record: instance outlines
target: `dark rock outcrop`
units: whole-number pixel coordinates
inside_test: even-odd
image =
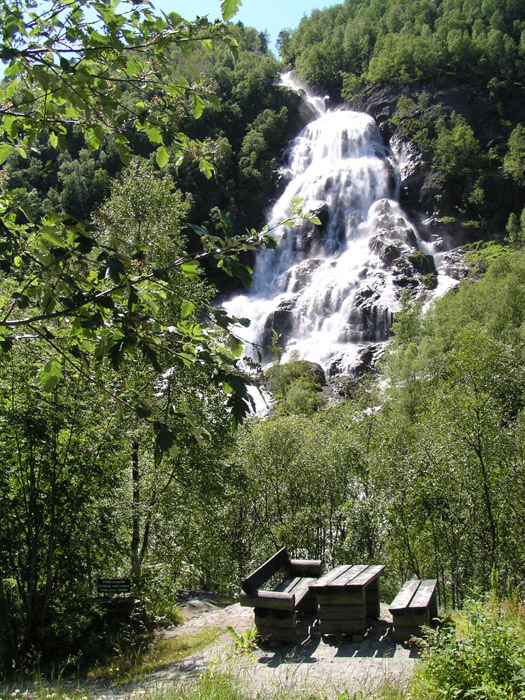
[[[508,135],[502,127],[502,117],[497,103],[480,84],[453,84],[417,83],[409,86],[375,85],[366,87],[353,100],[352,107],[367,112],[376,120],[385,141],[389,143],[400,165],[399,201],[423,238],[436,244],[444,251],[478,240],[501,239],[505,234],[505,227],[509,212],[515,209],[511,188],[504,172],[496,167],[488,168],[484,175],[485,204],[483,214],[485,221],[482,228],[472,227],[470,214],[458,211],[457,202],[465,195],[462,186],[453,187],[433,165],[431,156],[421,151],[411,140],[402,123],[395,125],[392,121],[400,96],[404,95],[416,102],[423,92],[426,96],[426,107],[418,106],[417,111],[422,120],[435,121],[438,114],[450,115],[454,112],[462,116],[473,131],[480,144],[483,153],[493,152],[503,156]],[[521,120],[525,119],[525,106],[515,99],[513,121],[521,114]]]

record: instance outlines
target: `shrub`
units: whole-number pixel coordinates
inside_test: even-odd
[[[422,663],[416,675],[415,684],[415,698],[440,698],[444,700],[466,698],[473,700],[517,700],[525,697],[525,619],[517,602],[503,601],[494,595],[484,601],[472,600],[466,604],[462,614],[454,625],[448,625],[439,630],[429,630],[423,644]]]

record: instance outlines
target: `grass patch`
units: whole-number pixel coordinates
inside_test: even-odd
[[[128,683],[181,661],[211,644],[225,631],[221,628],[213,627],[192,634],[182,635],[156,641],[146,649],[140,649],[134,652],[116,655],[109,663],[98,665],[90,670],[88,674],[88,679],[115,684]]]

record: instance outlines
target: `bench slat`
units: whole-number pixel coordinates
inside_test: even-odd
[[[302,580],[301,577],[287,576],[274,590],[277,592],[290,593],[294,592],[295,594],[294,587]]]
[[[294,594],[270,591],[259,591],[252,595],[241,594],[240,599],[241,606],[260,608],[268,608],[278,610],[286,610],[293,611],[295,604],[295,598]]]
[[[310,591],[311,584],[317,580],[314,578],[303,578],[288,592],[292,592],[295,596],[295,603],[297,607],[302,600],[307,596]]]
[[[367,567],[347,584],[347,588],[350,590],[363,587],[368,585],[376,578],[381,574],[385,567],[384,565],[373,565]]]
[[[255,593],[259,587],[274,575],[278,571],[287,565],[289,561],[288,553],[285,546],[261,565],[256,571],[251,574],[243,581],[241,585],[244,592],[250,595]]]
[[[393,613],[401,610],[405,610],[409,605],[420,584],[420,580],[413,580],[405,583],[389,607],[390,612]]]
[[[431,580],[425,580],[421,581],[419,587],[411,600],[409,605],[410,611],[416,612],[421,611],[427,608],[434,593],[437,583],[436,578]]]

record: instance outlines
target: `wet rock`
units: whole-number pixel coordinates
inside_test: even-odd
[[[370,250],[378,255],[380,259],[385,265],[389,266],[401,256],[401,249],[390,241],[380,236],[376,236],[370,240],[369,245]]]
[[[359,290],[354,296],[354,305],[359,308],[363,306],[366,303],[373,297],[377,299],[379,295],[377,291],[369,287],[366,287]]]
[[[312,273],[321,265],[323,261],[318,259],[310,259],[299,264],[295,269],[293,275],[295,279],[294,280],[291,289],[294,293],[303,290],[310,282]]]
[[[323,202],[318,205],[311,208],[310,210],[312,214],[318,218],[321,222],[320,226],[323,228],[327,225],[330,217],[330,213],[329,209],[328,204]]]
[[[392,322],[390,310],[374,303],[373,298],[366,303],[353,307],[350,312],[348,318],[348,326],[343,335],[339,338],[340,342],[361,342],[372,341],[374,342],[387,340]]]
[[[374,228],[377,233],[369,240],[369,249],[376,254],[387,267],[391,265],[402,256],[407,254],[412,250],[417,248],[417,241],[413,230],[407,226],[406,220],[392,215],[381,215],[374,223]]]
[[[273,331],[277,332],[279,344],[283,347],[293,331],[296,297],[281,302],[274,312],[269,315],[264,326],[264,334],[263,345],[268,348],[272,345],[273,335]]]
[[[436,268],[435,264],[434,259],[431,255],[428,255],[418,251],[419,252],[409,255],[408,259],[415,271],[422,275],[436,274]]]
[[[445,253],[442,257],[442,266],[443,272],[453,279],[459,281],[467,277],[469,273],[469,269],[465,261],[465,250],[461,248],[456,248]]]

